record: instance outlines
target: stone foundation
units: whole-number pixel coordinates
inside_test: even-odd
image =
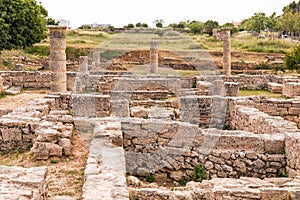
[[[47,194],[47,184],[46,179],[47,171],[47,167],[37,167],[29,168],[15,167],[1,166],[0,164],[0,198],[8,200],[18,199],[27,200],[44,200],[48,199]]]
[[[148,200],[152,199],[169,200],[185,199],[198,200],[209,200],[232,199],[244,199],[277,200],[295,200],[299,199],[300,195],[300,178],[298,177],[293,179],[289,178],[282,178],[278,179],[270,178],[263,179],[253,178],[246,178],[245,177],[238,179],[224,179],[216,178],[209,181],[205,181],[202,183],[189,182],[186,187],[176,187],[172,190],[164,188],[129,188],[130,199],[135,199]]]

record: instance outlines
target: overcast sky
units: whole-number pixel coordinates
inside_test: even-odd
[[[149,26],[153,26],[153,21],[157,19],[162,19],[165,21],[164,25],[168,25],[170,23],[177,23],[180,21],[192,20],[205,21],[210,19],[218,21],[221,24],[228,22],[237,21],[237,22],[250,17],[256,12],[265,12],[268,16],[275,12],[278,14],[282,14],[282,8],[292,2],[292,0],[209,0],[205,1],[201,0],[146,0],[102,0],[104,1],[96,0],[36,0],[39,2],[49,11],[49,17],[57,19],[66,19],[70,21],[70,27],[75,28],[83,24],[97,23],[104,24],[111,24],[116,27],[121,27],[130,23],[135,23],[139,22],[148,23]]]

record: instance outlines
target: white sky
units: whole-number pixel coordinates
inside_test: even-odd
[[[271,15],[274,11],[278,14],[282,14],[282,8],[292,2],[294,0],[209,0],[205,1],[201,0],[185,0],[181,1],[169,0],[106,0],[102,1],[98,0],[36,0],[39,2],[49,11],[49,17],[57,19],[68,19],[72,28],[75,28],[84,24],[88,24],[96,22],[102,24],[111,24],[116,27],[121,27],[130,23],[135,23],[139,22],[148,23],[149,26],[154,26],[153,21],[157,19],[162,19],[165,21],[164,25],[168,25],[170,23],[177,23],[180,21],[192,20],[205,21],[210,19],[215,20],[222,24],[227,22],[238,21],[251,17],[256,12],[264,12],[268,15]]]

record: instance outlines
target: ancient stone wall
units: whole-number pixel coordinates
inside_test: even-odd
[[[0,164],[0,198],[7,200],[13,199],[32,200],[44,200],[48,199],[47,193],[47,189],[48,185],[46,179],[47,171],[48,173],[47,167],[41,167],[25,168],[13,166],[14,167],[2,166]]]
[[[172,200],[182,199],[199,200],[210,200],[233,199],[246,199],[275,200],[298,200],[300,196],[300,176],[293,179],[289,178],[282,178],[278,179],[270,178],[261,179],[255,178],[248,178],[244,177],[239,179],[222,179],[216,178],[208,181],[204,181],[201,183],[189,182],[186,187],[176,187],[172,190],[165,188],[129,188],[130,199],[139,199],[144,200],[149,199]]]
[[[228,101],[225,97],[217,96],[212,97],[210,96],[186,96],[184,97],[180,97],[179,107],[180,115],[180,120],[184,122],[188,122],[194,124],[196,124],[203,128],[217,128],[222,129],[226,123],[228,119]]]
[[[291,132],[297,132],[298,130],[296,123],[285,120],[279,116],[271,116],[263,112],[262,112],[255,108],[241,105],[232,105],[232,103],[229,107],[230,113],[230,128],[236,130],[243,130],[251,132],[257,134],[273,134]]]
[[[110,115],[110,96],[108,95],[103,95],[83,94],[73,94],[72,97],[72,113],[74,117],[106,117]]]
[[[283,85],[283,95],[287,96],[288,97],[298,97],[296,96],[300,97],[300,82],[285,82]]]
[[[45,89],[50,90],[51,78],[51,73],[48,71],[40,72],[42,71],[2,71],[1,70],[0,75],[3,79],[3,84],[6,86],[20,86],[25,88],[36,89]],[[68,91],[73,91],[74,87],[76,73],[72,72],[68,72],[67,75],[67,85]]]
[[[8,114],[1,117],[0,120],[0,150],[3,151],[17,149],[30,149],[33,143],[33,140],[38,136],[35,132],[38,127],[42,117],[46,116],[50,111],[53,106],[54,108],[55,100],[50,98],[48,99],[36,99],[30,102],[29,102],[27,106],[21,107]]]
[[[256,135],[248,132],[240,131],[225,131],[213,129],[200,129],[196,126],[184,123],[172,122],[162,122],[158,120],[133,120],[122,122],[123,142],[123,146],[126,152],[126,159],[128,171],[139,176],[146,176],[151,173],[157,175],[157,181],[165,182],[168,181],[179,181],[183,179],[190,180],[195,166],[200,165],[205,166],[207,177],[230,177],[251,176],[263,178],[266,177],[276,177],[281,174],[285,174],[285,167],[286,163],[284,154],[284,135],[278,135],[274,136],[268,134],[264,135]]]
[[[298,99],[268,99],[260,97],[251,98],[251,100],[255,103],[251,104],[256,108],[265,113],[274,116],[280,116],[287,120],[294,122],[300,125],[299,117],[300,113],[300,100]]]

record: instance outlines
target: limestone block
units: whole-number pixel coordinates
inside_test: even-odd
[[[59,140],[60,134],[61,133],[56,130],[51,128],[47,128],[49,129],[41,129],[37,130],[38,138],[37,136],[37,141],[42,142],[57,143]]]
[[[58,144],[59,144],[60,147],[62,147],[63,152],[65,156],[70,156],[72,154],[71,149],[72,145],[71,147],[71,143],[70,139],[65,138],[61,138],[63,139],[60,139]]]
[[[286,189],[280,188],[262,188],[261,193],[261,200],[287,200],[289,199],[288,195],[288,191]]]

